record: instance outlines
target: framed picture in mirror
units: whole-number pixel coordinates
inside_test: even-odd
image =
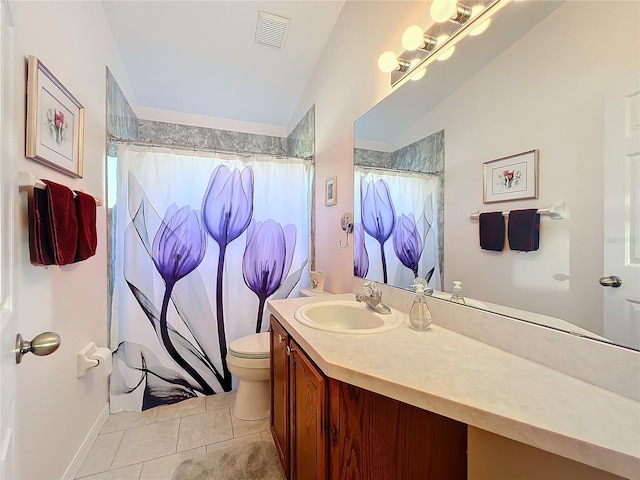
[[[78,101],[50,71],[35,56],[29,56],[28,68],[27,105],[26,156],[68,175],[81,178],[83,174],[83,136],[84,108]]]
[[[538,150],[536,149],[489,161],[483,163],[483,204],[514,200],[538,198]]]
[[[325,180],[325,206],[331,206],[336,205],[337,189],[337,176],[333,176]]]

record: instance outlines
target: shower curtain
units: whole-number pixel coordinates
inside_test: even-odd
[[[309,191],[309,163],[297,158],[250,157],[194,152],[183,154],[170,150],[122,144],[117,149],[117,199],[115,208],[114,293],[112,312],[112,338],[117,340],[110,391],[110,412],[126,410],[137,411],[194,397],[230,391],[234,387],[225,359],[229,343],[245,335],[269,330],[266,299],[284,298],[297,290],[308,260]]]
[[[354,217],[356,223],[354,229],[354,275],[404,288],[410,288],[417,276],[424,277],[435,290],[441,290],[441,276],[439,263],[438,221],[441,178],[438,174],[399,171],[356,167],[354,177]]]

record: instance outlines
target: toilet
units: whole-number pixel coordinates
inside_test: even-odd
[[[269,332],[247,335],[230,343],[226,358],[228,369],[239,381],[234,405],[232,410],[235,417],[244,420],[255,420],[268,417],[270,412],[270,337]]]

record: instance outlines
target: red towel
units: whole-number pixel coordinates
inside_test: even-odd
[[[68,187],[43,179],[43,181],[47,186],[46,190],[48,201],[50,224],[49,234],[51,242],[54,258],[54,264],[59,265],[64,265],[73,263],[76,254],[78,234],[78,223],[77,225],[75,202],[73,193]]]
[[[539,246],[540,222],[540,216],[537,212],[537,209],[526,209],[524,210],[513,210],[509,212],[508,227],[508,234],[509,246],[511,250],[522,251],[533,251],[538,250]]]
[[[49,215],[48,196],[46,191],[42,189],[34,188],[32,197],[30,194],[28,207],[29,221],[29,234],[30,260],[33,265],[54,265],[54,257],[51,238],[50,237],[50,222]]]
[[[496,251],[502,251],[504,247],[505,235],[505,222],[502,212],[489,212],[479,214],[479,236],[480,246],[482,249]]]
[[[75,204],[76,202],[76,214],[78,227],[77,248],[74,262],[82,261],[96,254],[97,241],[96,224],[96,202],[94,197],[79,191],[75,191],[76,195]]]

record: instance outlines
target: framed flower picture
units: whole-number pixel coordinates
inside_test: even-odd
[[[29,56],[28,66],[27,99],[26,157],[30,158],[71,176],[82,178],[83,162],[84,108],[77,100],[35,56]]]
[[[513,200],[538,198],[538,150],[536,149],[483,163],[483,179],[484,183],[483,194],[483,204]]]
[[[336,198],[337,178],[338,177],[334,176],[329,178],[325,181],[325,206],[331,206],[336,205]]]

